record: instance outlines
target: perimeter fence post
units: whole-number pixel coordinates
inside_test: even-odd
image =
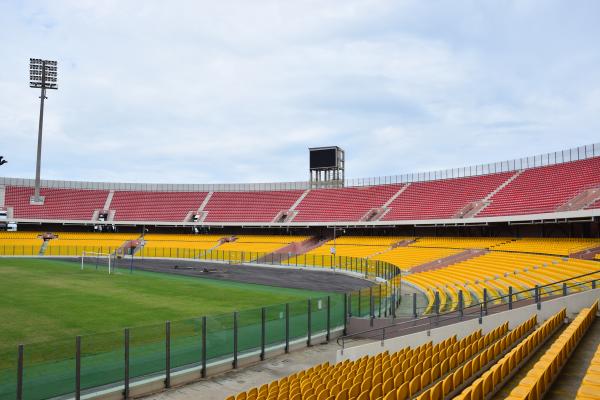
[[[459,290],[458,295],[458,304],[459,314],[461,319],[461,321],[464,314],[463,307],[464,305],[463,300],[464,302],[463,295],[463,291],[461,290]]]
[[[413,317],[416,318],[418,317],[417,310],[417,294],[416,292],[412,294],[413,306]]]
[[[379,304],[378,305],[378,317],[381,318],[382,300],[382,286],[380,285],[378,289]]]
[[[24,364],[23,366],[24,358],[24,344],[19,344],[18,347],[18,358],[17,375],[16,400],[23,400],[23,372]]]
[[[330,296],[327,296],[327,326],[326,341],[329,342],[330,338],[331,321],[330,317],[331,313],[331,309],[330,306],[331,300]]]
[[[80,400],[81,394],[81,336],[77,335],[76,338],[76,353],[75,376],[75,399]]]
[[[487,288],[484,288],[483,291],[483,298],[484,312],[487,317],[488,314],[488,301]]]
[[[263,360],[265,359],[265,353],[266,331],[266,308],[262,306],[261,311],[261,348],[260,359]]]
[[[345,293],[344,294],[344,324],[343,335],[346,335],[347,327],[348,317],[351,316],[351,294]]]
[[[130,339],[130,331],[128,327],[124,331],[124,364],[125,362],[124,369],[124,392],[123,394],[125,399],[128,399],[130,391],[129,389],[130,379],[130,355],[129,351],[130,351],[129,345]]]
[[[567,287],[567,283],[565,282],[563,282],[562,292],[563,296],[567,296],[568,292]]]
[[[285,354],[289,353],[289,341],[290,337],[289,332],[289,303],[286,303],[285,306]]]
[[[361,293],[362,289],[359,289],[358,294],[358,316],[361,317],[362,315],[362,299],[361,301],[362,296]]]
[[[345,316],[350,317],[352,317],[352,293],[344,293],[345,303],[346,304],[345,309]]]
[[[310,297],[307,301],[307,320],[308,324],[307,329],[307,347],[311,347],[311,337],[312,331],[311,333],[312,317],[312,305]]]
[[[170,321],[166,321],[165,326],[165,372],[166,372],[165,377],[165,387],[170,389],[171,383],[171,325]]]
[[[512,286],[509,286],[508,297],[508,306],[509,310],[512,310],[513,308],[513,290]]]
[[[541,308],[541,295],[540,286],[536,284],[535,287],[535,297],[537,305],[537,309],[540,310]]]
[[[233,369],[237,369],[238,365],[238,312],[236,311],[234,312],[233,313],[233,361],[232,365]]]
[[[370,326],[372,327],[374,323],[374,300],[372,287],[370,287],[369,290],[369,308],[370,322]]]
[[[207,363],[207,348],[206,350],[207,342],[207,317],[203,315],[202,320],[202,339],[201,360],[202,366],[201,375],[204,379],[207,375],[206,367]]]

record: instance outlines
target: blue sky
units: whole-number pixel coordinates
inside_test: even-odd
[[[28,87],[28,61],[30,57],[59,60],[59,90],[50,92],[46,110],[42,177],[48,179],[188,183],[294,181],[307,179],[308,147],[338,145],[346,149],[347,177],[377,176],[455,167],[520,157],[600,141],[600,23],[600,2],[594,1],[205,1],[0,1],[0,144],[0,154],[10,160],[0,170],[1,176],[34,177],[39,93]]]

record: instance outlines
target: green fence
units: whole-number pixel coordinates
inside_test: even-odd
[[[327,296],[261,308],[128,329],[122,331],[105,333],[58,341],[26,345],[10,354],[1,354],[3,367],[0,371],[0,399],[15,399],[19,390],[23,399],[43,399],[75,393],[79,389],[82,393],[132,383],[140,379],[159,375],[164,376],[178,370],[201,366],[217,362],[231,362],[252,353],[260,355],[275,347],[288,348],[290,342],[298,340],[310,342],[317,334],[322,336],[344,327],[345,294],[332,294]],[[22,370],[22,380],[18,379],[18,370]],[[126,371],[129,379],[126,383]]]
[[[168,385],[171,372],[197,367],[205,374],[207,365],[222,362],[236,366],[236,360],[251,354],[262,356],[271,348],[289,349],[290,343],[303,342],[310,344],[314,337],[329,338],[329,333],[345,328],[347,316],[380,317],[395,315],[399,297],[400,277],[398,268],[385,262],[339,256],[300,256],[292,258],[282,255],[244,252],[204,251],[190,249],[162,249],[158,257],[188,258],[227,262],[236,262],[343,269],[371,278],[382,278],[386,280],[375,286],[348,293],[339,293],[300,301],[225,314],[207,316],[73,338],[51,342],[28,344],[0,355],[0,399],[36,400],[75,394],[84,394],[117,387],[127,391],[129,386],[136,381],[159,376]],[[80,255],[83,251],[108,252],[113,249],[93,248],[53,247],[46,250],[47,255]],[[35,248],[14,250],[2,248],[4,254],[37,255]],[[117,261],[118,268],[127,268],[130,259],[121,259]],[[143,254],[135,255],[137,259],[154,256],[152,248]]]

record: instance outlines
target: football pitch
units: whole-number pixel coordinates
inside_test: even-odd
[[[97,270],[92,264],[81,270],[76,262],[52,260],[0,258],[0,318],[2,325],[0,331],[0,354],[15,352],[18,344],[28,344],[67,339],[72,339],[77,335],[87,335],[155,324],[163,324],[166,320],[175,321],[202,316],[221,314],[326,295],[320,292],[196,278],[140,271],[131,274],[125,271],[109,276],[105,268]]]

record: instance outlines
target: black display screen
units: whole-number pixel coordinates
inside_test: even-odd
[[[321,168],[329,168],[336,167],[336,149],[326,149],[322,150],[310,150],[310,169]]]

